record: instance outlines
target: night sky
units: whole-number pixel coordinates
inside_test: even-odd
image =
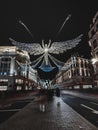
[[[43,40],[44,38],[47,43],[48,39],[50,39],[53,41],[63,41],[70,40],[76,37],[81,34],[83,34],[82,40],[78,46],[74,49],[58,56],[55,56],[59,59],[65,62],[70,56],[70,55],[75,53],[75,52],[79,53],[80,56],[82,56],[86,58],[91,58],[90,51],[90,49],[88,45],[88,35],[89,27],[92,22],[92,19],[95,14],[98,10],[98,0],[18,0],[8,0],[10,1],[1,0],[0,3],[0,45],[12,45],[10,41],[9,40],[9,36],[17,41],[31,43],[35,42],[36,43],[41,43],[42,38]],[[68,15],[69,14],[71,14],[71,17],[57,37],[56,36],[61,26]],[[20,19],[29,29],[32,33],[33,35],[33,39],[26,30],[19,22]],[[44,74],[42,73],[41,77],[44,78],[49,78],[50,74]],[[58,71],[54,70],[56,71],[52,72],[54,74]],[[31,57],[31,60],[33,60],[33,57]],[[51,79],[53,76],[52,74]]]

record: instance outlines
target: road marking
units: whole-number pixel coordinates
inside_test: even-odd
[[[82,106],[90,110],[92,110],[92,113],[98,114],[98,111],[93,109],[94,108],[91,108],[83,104],[79,104]]]
[[[90,102],[91,103],[97,105],[98,105],[98,103]]]
[[[9,112],[20,111],[22,109],[9,109],[5,110],[0,110],[0,112]]]

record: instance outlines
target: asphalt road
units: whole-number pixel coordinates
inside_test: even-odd
[[[9,105],[4,108],[0,109],[0,123],[4,122],[5,121],[9,119],[7,118],[9,118],[17,112],[18,112],[25,106],[29,103],[30,103],[30,100],[18,100],[20,101],[15,101],[14,103]]]
[[[89,99],[84,99],[68,94],[64,94],[63,92],[62,97],[63,101],[73,108],[73,109],[85,118],[90,122],[96,126],[98,127],[98,101],[93,100]]]

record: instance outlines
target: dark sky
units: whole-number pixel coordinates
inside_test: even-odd
[[[90,58],[90,49],[88,46],[88,37],[89,25],[91,24],[92,20],[93,17],[98,10],[98,0],[11,0],[7,1],[5,0],[1,0],[0,3],[0,45],[12,45],[10,41],[9,42],[9,37],[11,37],[16,40],[18,41],[25,42],[37,42],[41,43],[41,40],[44,39],[47,41],[48,39],[52,39],[52,41],[63,41],[70,40],[76,37],[81,34],[83,34],[82,40],[80,44],[76,48],[71,51],[68,51],[68,53],[62,54],[58,57],[63,60],[61,61],[66,61],[71,54],[72,53],[77,52],[81,55],[87,58]],[[57,33],[68,14],[72,15],[70,19],[65,25],[60,34],[56,38]],[[32,38],[22,25],[17,22],[20,20],[29,28],[32,33],[34,37],[35,38]]]

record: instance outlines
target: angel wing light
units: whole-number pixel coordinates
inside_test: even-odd
[[[64,63],[60,61],[53,57],[51,54],[57,54],[65,52],[68,50],[73,48],[77,46],[81,40],[82,34],[77,37],[75,39],[62,42],[53,42],[52,44],[50,39],[48,44],[46,44],[45,45],[44,40],[42,40],[42,44],[36,43],[24,43],[18,42],[14,40],[11,38],[8,39],[12,42],[12,44],[18,47],[19,49],[27,51],[30,55],[42,55],[40,56],[39,56],[38,60],[32,61],[32,65],[34,62],[35,67],[38,63],[38,62],[42,60],[43,58],[44,60],[44,62],[46,66],[49,66],[50,62],[49,61],[49,57],[57,67],[58,65],[59,67],[59,64],[64,64]],[[58,61],[58,63],[56,62]]]

